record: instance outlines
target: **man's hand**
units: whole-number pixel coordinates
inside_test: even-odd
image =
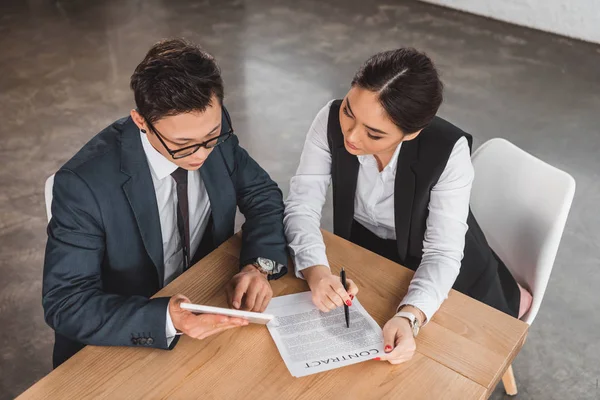
[[[352,280],[347,279],[348,290],[344,289],[339,276],[333,275],[327,266],[318,265],[301,270],[312,292],[312,300],[316,307],[323,312],[328,312],[345,304],[350,306],[355,295],[358,293],[358,289]]]
[[[211,314],[203,314],[197,315],[179,307],[182,302],[190,303],[189,298],[179,294],[170,299],[168,307],[170,316],[174,326],[177,330],[193,338],[199,339],[203,339],[214,334],[233,328],[248,325],[248,321],[244,319]]]
[[[262,273],[254,265],[247,265],[237,274],[233,277],[226,287],[228,301],[230,306],[236,309],[258,312],[264,312],[273,295],[272,289],[267,279],[267,275]]]

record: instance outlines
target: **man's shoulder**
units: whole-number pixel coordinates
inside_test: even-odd
[[[231,157],[235,157],[237,149],[242,148],[238,137],[234,132],[228,139],[219,145],[215,149],[219,150],[221,154],[228,158]]]
[[[79,174],[91,169],[97,170],[109,166],[114,166],[118,167],[120,163],[119,150],[123,132],[129,128],[133,123],[130,117],[124,117],[114,122],[105,128],[88,141],[74,156],[63,165],[61,169],[66,169]]]

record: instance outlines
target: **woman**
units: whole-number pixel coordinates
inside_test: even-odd
[[[380,358],[395,364],[410,360],[416,347],[414,339],[420,327],[434,315],[452,287],[468,295],[515,317],[523,314],[531,297],[526,291],[522,291],[504,265],[490,249],[481,230],[469,210],[469,199],[474,173],[470,158],[471,136],[435,115],[442,101],[443,86],[431,60],[424,54],[408,47],[377,54],[369,59],[355,75],[350,90],[343,100],[330,101],[317,115],[308,133],[297,173],[292,179],[284,220],[286,234],[295,263],[297,275],[306,279],[311,289],[315,306],[326,312],[351,301],[358,290],[352,281],[346,293],[338,277],[330,273],[322,236],[319,230],[321,211],[329,184],[333,182],[334,233],[416,271],[396,316],[386,323],[383,329],[386,354]]]

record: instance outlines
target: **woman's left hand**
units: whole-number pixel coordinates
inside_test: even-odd
[[[383,329],[384,343],[384,349],[385,353],[379,359],[383,361],[386,360],[393,364],[400,364],[409,360],[413,357],[416,349],[416,344],[412,329],[408,320],[402,317],[394,317],[385,324]]]

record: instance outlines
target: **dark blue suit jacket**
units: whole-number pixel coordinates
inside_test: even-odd
[[[154,187],[138,129],[129,117],[115,122],[98,134],[56,173],[53,191],[52,218],[49,224],[43,279],[43,304],[46,322],[55,330],[54,367],[62,363],[85,345],[140,346],[167,349],[165,329],[168,298],[148,299],[163,286],[164,268],[161,229]],[[242,228],[243,242],[240,257],[242,264],[257,257],[263,257],[287,265],[283,224],[283,204],[281,191],[265,171],[239,146],[237,137],[233,136],[212,151],[200,170],[210,201],[213,216],[194,259],[201,258],[233,235],[237,205],[247,220]],[[227,130],[227,121],[223,118],[223,129]]]

